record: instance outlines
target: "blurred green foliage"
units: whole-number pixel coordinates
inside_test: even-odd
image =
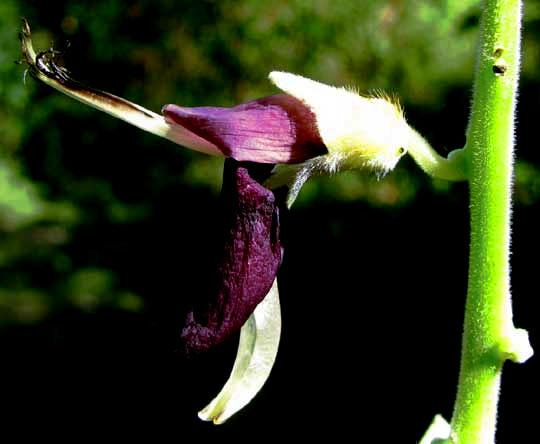
[[[213,204],[220,187],[222,160],[187,151],[86,107],[25,76],[25,67],[12,63],[21,58],[17,35],[23,15],[30,22],[36,48],[53,47],[64,52],[65,63],[76,79],[158,111],[166,102],[192,106],[214,105],[227,106],[277,92],[266,78],[270,70],[287,70],[334,85],[353,85],[360,91],[386,90],[401,97],[408,119],[442,154],[463,145],[469,109],[480,8],[477,0],[387,0],[383,1],[299,0],[264,2],[257,0],[159,0],[63,0],[45,3],[31,0],[1,0],[0,13],[0,328],[37,324],[69,309],[84,313],[111,310],[151,317],[157,313],[179,325],[178,300],[198,291],[197,282],[204,280],[206,253],[212,246]],[[365,223],[364,212],[375,206],[387,214],[415,212],[410,221],[429,221],[436,211],[430,202],[442,202],[439,208],[467,205],[464,186],[426,179],[407,158],[383,181],[359,171],[308,182],[293,209],[318,241],[306,240],[305,245],[317,244],[329,262],[336,255],[340,237],[355,233],[357,223],[342,216],[350,215]],[[540,1],[525,0],[523,71],[518,121],[516,194],[517,207],[533,209],[540,200],[540,155],[537,149],[536,118],[539,103]],[[396,263],[408,262],[411,245],[396,248]],[[304,286],[313,272],[302,269],[301,259],[294,273]],[[371,241],[393,236],[375,232]],[[319,225],[311,228],[310,215],[315,215]],[[285,268],[283,281],[295,280]],[[302,232],[299,243],[309,236]],[[360,242],[359,251],[369,246]]]
[[[86,83],[122,96],[155,110],[169,102],[187,105],[230,105],[275,92],[265,76],[273,69],[288,70],[335,85],[353,85],[361,91],[387,90],[400,96],[411,122],[444,152],[462,145],[473,72],[479,8],[478,1],[399,1],[361,2],[318,0],[276,1],[270,5],[256,1],[148,1],[61,1],[42,9],[34,2],[5,0],[0,7],[0,82],[1,101],[0,226],[3,233],[0,251],[2,266],[14,269],[0,284],[8,294],[12,290],[52,291],[31,280],[17,264],[38,247],[51,255],[48,265],[64,278],[79,271],[61,251],[75,241],[74,231],[98,213],[113,225],[152,220],[152,196],[171,186],[204,188],[215,194],[219,189],[221,160],[186,152],[102,116],[24,76],[24,67],[12,65],[19,57],[19,46],[16,36],[21,15],[29,18],[37,45],[65,50],[66,66]],[[413,200],[420,186],[452,189],[452,185],[426,182],[409,164],[380,182],[361,171],[309,182],[296,205],[315,205],[318,200],[366,201],[377,206],[405,205]],[[516,196],[529,206],[537,201],[538,171],[532,164],[519,162]],[[525,32],[524,73],[527,82],[538,67],[538,33]],[[540,18],[539,2],[526,2],[526,27]],[[16,318],[10,310],[2,322]],[[167,152],[162,160],[155,151]]]

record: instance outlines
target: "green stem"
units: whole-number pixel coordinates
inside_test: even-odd
[[[464,149],[457,149],[449,153],[447,158],[440,156],[418,132],[412,130],[409,137],[408,152],[422,170],[427,174],[434,178],[451,181],[462,181],[467,179],[467,159]]]
[[[471,444],[494,443],[497,404],[502,366],[506,358],[522,362],[532,353],[524,332],[514,329],[512,318],[509,272],[511,194],[513,167],[514,120],[520,57],[521,2],[517,0],[485,0],[482,20],[473,105],[467,135],[466,151],[469,163],[468,167],[470,188],[471,236],[468,291],[464,324],[461,364],[457,395],[451,425],[452,429],[451,442]]]

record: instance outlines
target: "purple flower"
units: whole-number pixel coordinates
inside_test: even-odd
[[[262,98],[229,108],[164,106],[160,115],[119,97],[87,87],[72,79],[69,72],[58,64],[57,52],[51,49],[38,53],[33,48],[29,25],[24,19],[21,35],[22,51],[30,73],[39,80],[74,98],[152,133],[194,150],[226,158],[220,204],[222,234],[217,264],[210,272],[211,292],[201,297],[187,316],[181,334],[182,350],[188,355],[208,350],[241,329],[240,346],[231,376],[222,391],[200,414],[201,418],[220,423],[247,404],[263,385],[271,370],[277,351],[281,326],[276,277],[282,257],[282,246],[280,240],[283,218],[304,182],[314,173],[334,173],[342,169],[368,168],[381,175],[392,169],[408,149],[415,148],[416,158],[429,163],[434,156],[423,139],[407,124],[399,105],[385,97],[364,97],[348,89],[332,87],[291,73],[272,72],[269,79],[285,93]]]

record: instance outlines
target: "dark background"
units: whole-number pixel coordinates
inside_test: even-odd
[[[324,436],[379,442],[417,442],[437,412],[450,420],[458,375],[462,319],[467,281],[468,241],[468,197],[466,184],[430,180],[407,157],[382,181],[362,171],[309,181],[292,210],[290,234],[279,279],[283,321],[281,345],[272,375],[253,402],[221,427],[201,422],[195,414],[215,396],[228,376],[236,353],[237,339],[189,363],[174,352],[186,309],[208,276],[222,161],[183,149],[80,104],[29,77],[23,82],[24,67],[12,63],[20,57],[17,37],[21,16],[29,19],[37,48],[65,50],[65,63],[76,78],[157,111],[166,103],[228,106],[276,92],[265,76],[277,68],[336,85],[354,85],[361,91],[386,90],[400,96],[408,119],[442,154],[463,145],[471,94],[480,7],[476,1],[278,1],[270,3],[253,0],[232,1],[132,0],[31,2],[3,0],[0,8],[0,329],[3,429],[14,428],[21,439],[32,431],[77,442],[91,433],[125,440],[148,433],[152,442],[180,442],[184,437],[245,440]],[[511,266],[515,325],[528,330],[535,348],[538,333],[537,295],[538,205],[540,194],[540,159],[536,144],[539,97],[540,2],[525,1],[523,65],[518,110],[516,175]],[[523,365],[507,363],[503,373],[497,437],[500,444],[530,441],[537,435],[538,364],[535,356]]]

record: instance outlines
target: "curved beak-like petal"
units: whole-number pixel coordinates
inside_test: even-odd
[[[34,50],[31,38],[30,28],[27,21],[23,19],[23,26],[20,36],[24,61],[29,66],[29,70],[32,75],[44,83],[81,102],[129,123],[151,133],[165,138],[192,149],[213,155],[223,155],[220,149],[209,141],[202,138],[185,128],[178,125],[170,125],[163,116],[115,95],[86,86],[71,77],[69,71],[58,63],[58,52],[52,49],[38,53]]]

